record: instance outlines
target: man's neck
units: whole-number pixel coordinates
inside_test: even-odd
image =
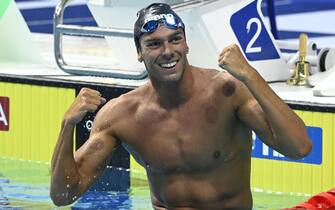
[[[160,104],[164,107],[170,108],[177,107],[189,100],[192,94],[194,79],[191,70],[191,66],[188,66],[185,70],[182,77],[179,81],[173,82],[166,82],[166,83],[150,81],[155,91],[155,95],[157,96],[157,100],[159,104]]]

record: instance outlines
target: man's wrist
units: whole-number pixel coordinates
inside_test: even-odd
[[[259,79],[260,76],[256,69],[252,68],[254,67],[248,66],[247,66],[245,70],[245,72],[248,72],[248,74],[244,77],[243,82],[245,85],[251,84],[255,82]]]

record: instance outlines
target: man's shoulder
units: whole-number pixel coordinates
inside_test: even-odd
[[[201,82],[207,82],[215,86],[219,86],[223,85],[227,82],[240,83],[240,81],[238,80],[225,70],[219,70],[215,69],[203,68],[196,67],[194,72],[197,74],[200,79]]]
[[[138,106],[141,101],[141,98],[143,98],[144,91],[142,87],[139,87],[137,88],[119,96],[119,97],[114,98],[107,102],[105,106],[104,105],[104,109],[113,110],[114,110],[120,113],[121,112],[125,111],[129,112],[129,109],[134,109],[134,107]]]
[[[140,88],[136,88],[136,89],[130,91],[118,97],[112,99],[107,102],[98,112],[95,118],[95,123],[96,123],[98,127],[105,128],[111,128],[111,124],[115,129],[115,127],[119,127],[118,124],[124,122],[124,120],[133,117],[141,103],[142,90]]]
[[[108,101],[102,109],[102,111],[106,111],[114,115],[124,115],[128,114],[129,115],[134,114],[139,106],[143,101],[149,88],[150,88],[148,84],[145,84],[119,96]]]

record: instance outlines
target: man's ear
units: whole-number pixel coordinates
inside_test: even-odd
[[[138,55],[138,60],[139,62],[143,62],[143,58],[142,55]]]
[[[142,54],[138,49],[138,58],[137,58],[139,62],[143,62],[143,58]]]

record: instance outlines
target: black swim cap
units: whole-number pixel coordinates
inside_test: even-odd
[[[146,7],[147,8],[142,8],[137,14],[137,19],[134,25],[134,41],[138,52],[140,48],[139,38],[145,33],[151,33],[149,32],[143,31],[143,27],[148,21],[153,20],[165,19],[165,17],[169,16],[173,16],[177,21],[177,22],[181,24],[175,27],[182,28],[185,34],[185,32],[184,25],[180,17],[174,12],[170,6],[170,5],[163,3],[153,3]],[[155,30],[151,31],[152,32]]]

